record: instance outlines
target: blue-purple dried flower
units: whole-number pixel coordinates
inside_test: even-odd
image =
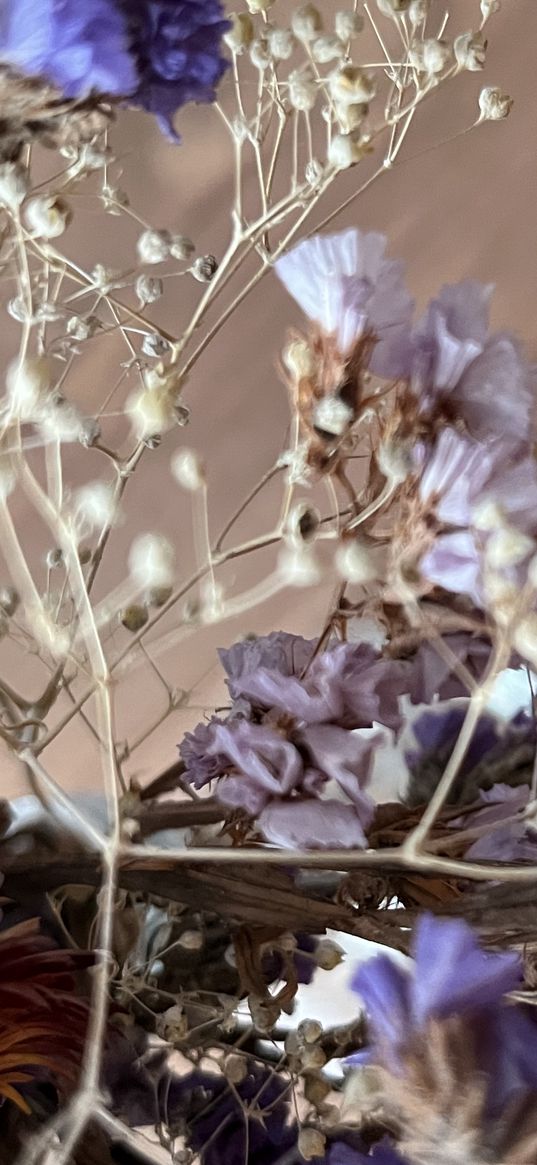
[[[5,0],[0,11],[0,61],[25,74],[40,76],[52,81],[68,99],[92,95],[124,98],[156,115],[163,128],[173,136],[172,119],[175,112],[188,101],[209,102],[215,99],[215,88],[228,64],[221,55],[222,36],[228,26],[220,0],[92,0],[90,5],[81,0]]]

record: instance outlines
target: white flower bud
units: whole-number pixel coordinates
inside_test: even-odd
[[[211,281],[215,274],[218,268],[218,263],[214,255],[209,254],[204,256],[199,256],[195,261],[190,270],[192,275],[200,282],[207,283]]]
[[[496,502],[491,499],[485,499],[476,506],[472,515],[472,520],[473,524],[478,530],[489,531],[493,531],[505,525],[505,514],[503,510]]]
[[[14,587],[8,585],[0,586],[0,610],[8,617],[13,616],[20,605],[20,595]]]
[[[62,198],[51,195],[35,197],[29,200],[24,211],[24,216],[28,227],[34,235],[43,238],[55,238],[64,233],[72,218],[72,211],[67,202]]]
[[[341,105],[354,104],[368,104],[375,95],[375,83],[371,75],[359,66],[347,65],[332,74],[330,78],[330,90],[333,100]]]
[[[165,1040],[172,1043],[183,1040],[188,1035],[188,1022],[181,1005],[175,1004],[157,1017],[156,1026],[156,1031],[159,1036]]]
[[[160,358],[166,354],[170,347],[169,342],[156,332],[145,336],[142,343],[142,352],[149,357],[154,358]]]
[[[297,1147],[300,1154],[305,1160],[311,1160],[317,1157],[324,1157],[326,1146],[326,1138],[320,1131],[312,1128],[303,1127],[300,1131],[297,1142]]]
[[[407,445],[403,443],[384,442],[379,445],[377,452],[377,461],[382,474],[393,484],[402,483],[412,471],[413,467],[411,452]]]
[[[322,19],[319,10],[312,4],[306,4],[298,9],[292,14],[291,25],[293,32],[298,39],[305,42],[311,41],[318,34],[322,31]]]
[[[172,585],[174,576],[174,553],[173,548],[166,538],[161,535],[149,533],[137,537],[131,545],[128,561],[130,573],[136,584],[141,588],[167,586]]]
[[[317,585],[322,579],[321,570],[312,550],[304,544],[298,545],[286,545],[281,549],[278,559],[278,568],[283,585],[291,587],[305,587]]]
[[[362,585],[373,581],[378,575],[372,558],[368,550],[358,542],[345,540],[337,550],[335,556],[335,564],[339,574],[344,580],[352,584]]]
[[[76,490],[73,500],[73,505],[77,520],[83,523],[88,532],[117,524],[119,516],[116,494],[112,486],[105,482],[96,480]]]
[[[186,236],[181,234],[173,235],[170,251],[171,255],[177,260],[182,261],[189,259],[195,250],[195,246],[191,239]]]
[[[507,95],[503,94],[498,87],[488,86],[481,90],[478,100],[480,112],[480,120],[502,120],[508,116],[513,104],[513,99]]]
[[[135,285],[135,289],[137,297],[142,307],[155,302],[162,297],[164,289],[163,281],[160,278],[148,276],[147,274],[142,274],[137,279]]]
[[[296,43],[292,33],[286,29],[274,27],[266,31],[268,45],[272,57],[276,60],[288,60],[292,55]]]
[[[493,569],[501,569],[516,565],[524,560],[536,549],[534,540],[512,527],[507,527],[494,532],[486,544],[486,557],[487,565]]]
[[[78,341],[84,341],[92,337],[99,331],[102,326],[100,319],[95,315],[91,314],[85,317],[74,316],[67,322],[67,330],[68,334]]]
[[[328,153],[328,160],[330,164],[338,170],[342,170],[346,169],[360,161],[363,156],[363,152],[359,142],[352,133],[347,134],[338,134],[333,137],[331,141]]]
[[[202,930],[188,929],[181,933],[181,935],[177,941],[177,945],[181,947],[185,950],[194,951],[198,951],[202,949],[204,944],[204,936]]]
[[[335,16],[335,31],[337,36],[344,42],[351,40],[363,30],[364,22],[363,18],[357,12],[341,10],[337,12]]]
[[[314,427],[333,436],[341,436],[347,430],[353,419],[353,410],[336,394],[328,394],[320,399],[315,405],[312,418]]]
[[[36,418],[50,392],[53,379],[52,363],[45,357],[26,357],[23,361],[15,360],[9,365],[6,377],[6,385],[11,411],[22,421],[30,421]]]
[[[292,539],[299,543],[312,541],[315,537],[320,524],[320,515],[316,508],[309,503],[304,502],[300,502],[291,509],[287,523],[287,531]]]
[[[315,357],[309,345],[306,341],[298,340],[292,340],[286,347],[282,354],[282,359],[285,367],[292,377],[298,381],[304,378],[312,378],[315,374]]]
[[[471,71],[481,71],[484,65],[486,54],[486,46],[481,33],[474,33],[470,31],[457,37],[454,42],[454,54],[459,68]]]
[[[170,257],[173,240],[169,231],[165,230],[157,230],[147,229],[139,237],[137,241],[137,248],[138,256],[141,262],[148,265],[161,263],[165,261]]]
[[[314,41],[311,48],[313,59],[320,64],[327,64],[334,60],[340,59],[345,54],[345,46],[336,34],[325,34]]]
[[[249,11],[254,14],[267,12],[275,0],[247,0]]]
[[[488,20],[490,16],[499,12],[501,8],[501,0],[481,0],[480,5],[481,11],[484,21]]]
[[[417,28],[419,25],[424,23],[428,16],[430,0],[411,0],[408,11],[409,20],[414,28]]]
[[[224,35],[223,40],[234,55],[241,55],[250,45],[254,37],[254,28],[253,23],[250,17],[247,13],[230,13],[228,18],[231,23],[231,27]]]
[[[106,293],[113,289],[118,274],[111,268],[105,266],[103,263],[96,264],[91,273],[91,279],[96,288]]]
[[[336,943],[328,938],[318,943],[314,953],[314,957],[315,961],[320,968],[324,970],[331,970],[342,963],[344,956],[344,950]]]
[[[411,0],[377,0],[377,6],[383,15],[389,17],[395,17],[407,11]]]
[[[21,297],[17,296],[8,301],[7,306],[8,314],[19,322],[24,324],[31,317],[28,312],[26,304]]]
[[[516,627],[513,636],[513,642],[514,646],[519,653],[532,664],[533,667],[537,666],[537,614],[533,612],[524,617]]]
[[[230,1054],[223,1059],[222,1068],[223,1074],[227,1080],[236,1085],[241,1083],[245,1078],[248,1073],[248,1065],[246,1057],[235,1054]]]
[[[0,205],[12,210],[16,210],[24,200],[29,189],[29,179],[28,172],[17,163],[11,163],[0,164]]]
[[[304,1080],[304,1095],[306,1099],[310,1103],[317,1109],[323,1104],[331,1090],[331,1083],[320,1074],[308,1074]]]
[[[290,105],[296,110],[301,111],[311,111],[315,104],[317,97],[317,87],[315,79],[309,70],[295,70],[289,75],[288,90],[288,96]]]
[[[410,52],[411,64],[419,71],[424,72],[430,76],[435,76],[441,73],[451,60],[452,52],[450,45],[444,41],[430,38],[425,40]]]
[[[271,56],[265,36],[254,39],[250,47],[249,54],[252,65],[259,70],[263,71],[268,67],[271,62]]]
[[[324,175],[324,169],[321,163],[316,159],[311,159],[307,164],[305,168],[304,175],[306,180],[310,186],[314,187],[318,186]]]
[[[323,1026],[318,1020],[310,1019],[304,1019],[299,1024],[297,1028],[297,1035],[300,1041],[306,1044],[314,1044],[323,1035]]]
[[[78,407],[61,396],[51,396],[44,404],[39,420],[39,427],[45,441],[56,440],[64,442],[79,441],[83,434],[83,417]]]
[[[203,463],[198,454],[191,449],[184,448],[175,453],[171,461],[171,470],[177,482],[185,489],[190,492],[196,492],[204,487],[206,479]]]

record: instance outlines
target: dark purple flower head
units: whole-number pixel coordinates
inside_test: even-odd
[[[90,0],[4,0],[0,10],[0,61],[23,73],[42,76],[51,81],[69,98],[85,97],[91,93],[128,98],[133,103],[155,114],[163,128],[173,136],[172,118],[177,109],[189,101],[205,102],[214,100],[216,86],[227,65],[220,53],[222,36],[228,26],[220,0]]]

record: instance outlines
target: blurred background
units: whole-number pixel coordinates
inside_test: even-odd
[[[537,362],[537,197],[535,47],[537,43],[537,5],[534,0],[503,0],[501,11],[490,21],[486,72],[464,74],[421,108],[397,163],[333,221],[329,230],[354,225],[387,233],[389,254],[406,260],[410,287],[421,307],[442,283],[472,278],[497,284],[491,313],[494,326],[515,331]],[[199,451],[207,466],[212,538],[285,446],[288,417],[287,396],[276,367],[288,326],[300,323],[299,313],[270,272],[206,349],[192,373],[184,397],[193,414],[188,429],[171,432],[145,459],[127,488],[124,524],[115,532],[103,564],[98,593],[104,595],[124,574],[126,556],[134,533],[157,530],[176,545],[179,573],[187,575],[194,565],[191,505],[170,477],[170,455],[182,442]],[[232,150],[216,108],[186,108],[177,120],[183,144],[168,144],[149,116],[122,112],[113,130],[112,142],[123,171],[121,182],[135,210],[147,222],[191,237],[199,254],[222,255],[228,238],[232,185]],[[326,615],[334,581],[325,584],[306,591],[289,589],[256,610],[199,631],[171,648],[157,661],[170,687],[189,690],[188,707],[172,713],[128,761],[127,773],[144,782],[177,759],[176,745],[183,732],[226,699],[215,651],[247,633],[282,629],[316,635]],[[132,221],[105,216],[96,203],[82,194],[75,200],[76,217],[64,242],[69,254],[88,270],[101,263],[123,270],[134,262],[137,227]],[[116,687],[118,738],[137,738],[165,704],[165,691],[143,656]],[[94,789],[100,783],[94,737],[79,718],[45,752],[46,767],[69,789]],[[118,352],[101,340],[90,347],[77,375],[76,396],[88,413],[95,411],[117,369]],[[203,290],[192,278],[171,280],[158,314],[162,325],[177,335]],[[271,529],[277,515],[281,484],[268,485],[237,526],[233,540]],[[515,100],[511,115],[503,122],[487,123],[464,135],[477,114],[477,97],[483,84],[497,85]],[[31,558],[41,562],[48,548],[45,536],[19,498],[14,515]],[[360,166],[344,173],[310,224],[309,230],[363,182]],[[227,584],[257,582],[271,561],[265,550],[228,569]],[[473,0],[450,0],[450,31],[464,31],[479,24],[479,4]],[[20,689],[42,686],[38,660],[19,654],[12,659]],[[26,789],[24,775],[7,755],[2,760],[4,796]],[[80,449],[71,448],[65,460],[74,482],[80,473]],[[11,359],[14,325],[8,321],[2,342]],[[92,452],[91,477],[103,471],[102,458]],[[1,641],[5,672],[9,669],[10,641]],[[226,76],[221,102],[225,105],[233,78]],[[321,4],[328,21],[340,4]],[[275,9],[282,14],[291,6],[280,2]],[[439,20],[445,6],[436,4]],[[254,182],[253,160],[248,172]]]

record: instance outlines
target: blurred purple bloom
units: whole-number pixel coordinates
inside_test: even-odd
[[[436,648],[434,641],[422,643],[414,657],[409,695],[413,703],[431,704],[436,695],[441,700],[467,695],[467,688]],[[490,657],[491,648],[489,642],[465,631],[442,636],[442,641],[448,652],[464,665],[477,682],[482,678]]]
[[[24,73],[44,76],[58,86],[68,98],[83,97],[94,91],[104,95],[129,95],[137,88],[138,70],[131,48],[127,18],[122,8],[111,0],[91,0],[91,4],[78,0],[6,0],[0,7],[0,61]]]
[[[504,1002],[503,997],[519,985],[523,978],[521,958],[516,952],[486,953],[480,948],[474,931],[461,920],[440,920],[427,913],[419,921],[414,942],[414,964],[412,970],[403,969],[383,954],[362,965],[353,978],[352,985],[362,998],[368,1014],[377,1055],[387,1068],[398,1073],[404,1071],[405,1055],[411,1051],[414,1035],[425,1032],[429,1020],[441,1020],[456,1016],[463,1017],[469,1031],[476,1030],[483,1072],[490,1073],[495,1102],[502,1104],[512,1092],[522,1086],[534,1088],[537,1084],[537,1026],[525,1012]],[[498,1084],[498,1060],[504,1059],[502,1088]],[[525,1057],[520,1055],[525,1039]]]
[[[414,347],[411,382],[413,390],[420,398],[423,411],[433,411],[443,404],[463,420],[474,437],[485,441],[495,436],[512,445],[528,445],[535,384],[534,370],[527,365],[516,341],[508,335],[501,333],[488,336],[488,308],[493,287],[470,281],[451,286],[445,286],[430,304],[413,337]]]
[[[0,61],[24,73],[46,77],[60,88],[67,98],[79,98],[91,94],[130,98],[133,103],[155,114],[164,128],[173,136],[171,121],[174,112],[188,101],[214,101],[215,87],[228,64],[220,54],[222,35],[228,26],[220,0],[93,0],[90,5],[79,0],[5,0],[0,10]]]
[[[288,291],[311,321],[317,323],[326,335],[334,335],[341,355],[348,356],[359,339],[368,331],[378,338],[369,365],[372,372],[382,377],[392,378],[408,373],[410,356],[410,326],[413,304],[403,280],[403,263],[384,258],[387,239],[383,235],[350,229],[332,235],[318,236],[303,241],[275,262],[275,271]]]
[[[506,819],[514,817],[527,807],[530,797],[530,789],[528,784],[513,788],[507,784],[498,783],[488,790],[480,790],[479,797],[483,804],[483,808],[465,817],[458,818],[449,824],[454,828],[459,829],[488,826],[496,827],[490,833],[475,840],[463,856],[468,860],[506,862],[514,863],[529,862],[535,863],[537,859],[537,831],[522,819],[501,825]]]

